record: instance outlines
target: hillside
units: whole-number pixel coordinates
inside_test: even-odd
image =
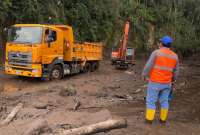
[[[73,26],[77,40],[82,41],[104,41],[108,47],[117,45],[119,39],[122,35],[122,28],[126,19],[130,17],[131,23],[131,31],[129,45],[137,48],[139,52],[153,48],[155,48],[156,40],[162,36],[168,34],[172,36],[175,40],[174,46],[177,52],[186,56],[199,52],[200,36],[200,29],[199,25],[200,21],[200,1],[194,0],[181,0],[177,1],[173,0],[166,0],[164,1],[156,0],[87,0],[27,0],[4,0],[0,2],[0,41],[1,43],[6,40],[6,34],[2,30],[16,23],[43,23],[66,24]]]

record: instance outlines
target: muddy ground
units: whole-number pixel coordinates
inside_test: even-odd
[[[192,59],[181,62],[181,74],[176,86],[175,87],[175,91],[174,98],[171,104],[168,123],[165,125],[160,125],[158,121],[158,117],[152,125],[148,125],[144,123],[145,103],[144,98],[145,96],[146,82],[141,81],[140,77],[141,71],[144,65],[145,61],[142,60],[137,62],[136,66],[129,71],[121,71],[117,70],[110,65],[109,61],[102,62],[99,70],[95,72],[65,77],[62,81],[44,82],[39,79],[14,77],[5,75],[1,72],[0,75],[0,121],[4,120],[11,110],[19,103],[23,103],[24,105],[12,122],[7,125],[0,127],[0,135],[20,135],[27,131],[31,127],[33,122],[39,119],[45,119],[48,123],[48,127],[41,131],[42,135],[54,134],[65,129],[69,129],[99,122],[115,117],[121,117],[127,119],[128,123],[128,128],[114,130],[97,134],[100,135],[153,135],[159,134],[176,135],[200,135],[200,61]],[[74,107],[77,102],[81,104],[75,112]]]

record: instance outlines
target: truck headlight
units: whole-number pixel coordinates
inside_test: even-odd
[[[38,73],[40,71],[37,69],[32,70],[33,73]]]
[[[13,69],[11,67],[7,67],[6,65],[5,70],[8,71]]]

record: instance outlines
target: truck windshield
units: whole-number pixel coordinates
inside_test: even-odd
[[[42,39],[42,27],[11,27],[8,32],[8,42],[23,44],[37,44],[41,43]]]

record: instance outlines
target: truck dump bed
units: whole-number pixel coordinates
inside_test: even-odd
[[[80,42],[76,42],[74,38],[72,27],[64,25],[57,25],[55,27],[63,31],[64,38],[65,38],[68,45],[64,45],[64,61],[73,61],[75,59],[83,61],[97,61],[102,60],[102,51],[103,47],[102,43],[98,43]]]
[[[102,44],[100,43],[90,43],[86,42],[84,43],[76,43],[74,44],[73,53],[72,57],[75,58],[82,60],[93,61],[97,61],[102,60]]]

